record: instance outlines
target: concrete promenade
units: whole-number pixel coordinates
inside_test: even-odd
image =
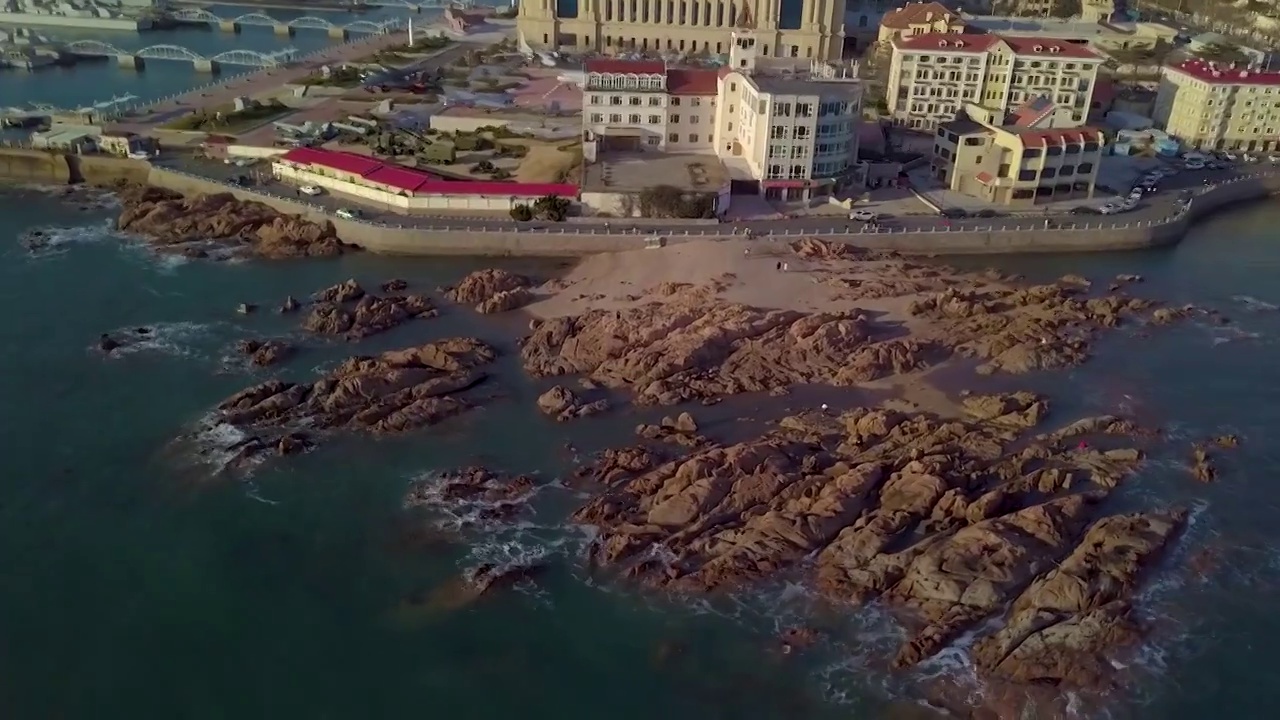
[[[669,244],[702,239],[742,238],[748,231],[763,242],[811,237],[912,254],[998,254],[1048,252],[1087,252],[1148,249],[1177,243],[1197,220],[1233,204],[1258,200],[1280,192],[1280,171],[1264,171],[1236,176],[1196,188],[1188,208],[1171,207],[1168,213],[1158,218],[1134,219],[1125,215],[1054,218],[1056,225],[1046,229],[1043,219],[1015,218],[980,221],[975,225],[865,232],[859,227],[812,227],[771,220],[768,229],[755,229],[756,223],[737,223],[709,226],[649,221],[644,227],[620,227],[601,223],[557,224],[534,227],[512,223],[490,223],[480,229],[462,220],[452,227],[447,220],[437,220],[431,228],[397,226],[389,223],[335,218],[327,208],[257,189],[242,188],[167,168],[152,167],[148,182],[185,193],[230,192],[240,199],[262,201],[283,212],[298,214],[317,222],[332,222],[343,240],[373,252],[408,255],[573,256],[645,247],[649,238],[657,236]]]

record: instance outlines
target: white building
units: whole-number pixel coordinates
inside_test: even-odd
[[[610,151],[714,154],[726,167],[738,191],[754,191],[770,199],[795,200],[830,194],[850,184],[858,184],[857,134],[861,113],[862,86],[856,79],[856,69],[819,62],[790,61],[757,57],[757,36],[748,29],[733,32],[728,65],[718,70],[669,68],[661,61],[592,60],[587,63],[583,110],[585,156],[590,160]]]
[[[986,34],[932,33],[894,39],[887,94],[888,107],[895,123],[930,131],[941,123],[950,121],[965,104],[972,103],[1007,113],[1034,97],[1047,97],[1057,105],[1070,110],[1072,123],[1084,124],[1090,111],[1097,77],[1103,58],[1083,45],[1059,39],[1015,37]]]

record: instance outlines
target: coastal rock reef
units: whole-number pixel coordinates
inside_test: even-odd
[[[1118,326],[1127,319],[1151,316],[1152,301],[1115,294],[1089,297],[1079,284],[1066,282],[1021,287],[997,278],[915,263],[893,255],[803,240],[792,248],[793,258],[822,258],[841,267],[820,268],[808,273],[812,283],[838,287],[841,308],[812,311],[784,308],[771,309],[730,301],[721,295],[728,281],[695,284],[667,283],[628,298],[641,304],[537,319],[520,349],[524,367],[537,378],[580,374],[605,387],[630,390],[637,405],[667,405],[693,401],[708,401],[747,392],[784,392],[792,385],[821,384],[848,387],[929,368],[956,357],[975,359],[978,373],[1015,373],[1074,366],[1088,359],[1090,338],[1096,330]],[[859,251],[858,261],[845,257]]]
[[[432,425],[473,407],[461,394],[488,378],[483,368],[495,358],[495,351],[483,342],[470,338],[451,338],[405,349],[390,351],[371,357],[353,357],[313,383],[295,383],[276,379],[265,381],[235,394],[217,405],[215,419],[245,432],[249,441],[242,441],[228,466],[242,466],[274,448],[277,440],[284,437],[305,438],[309,444],[313,433],[338,430],[391,434]]]
[[[455,303],[473,305],[478,313],[485,314],[499,313],[516,309],[528,304],[534,299],[531,289],[536,283],[529,277],[501,269],[482,269],[469,274],[461,280],[455,288],[443,289],[446,298]]]
[[[157,250],[195,257],[253,256],[271,259],[336,256],[354,249],[339,240],[332,225],[314,223],[297,216],[284,214],[263,203],[239,200],[229,193],[206,194],[187,196],[171,191],[145,185],[125,185],[118,190],[122,208],[116,226],[120,230],[145,236]]]
[[[992,681],[1070,689],[1106,690],[1111,685],[1110,658],[1143,635],[1131,602],[1144,574],[1183,525],[1186,513],[1179,508],[1107,515],[1102,502],[1142,462],[1143,452],[1126,442],[1154,436],[1117,417],[1088,418],[1038,436],[1029,433],[1048,413],[1048,401],[1029,393],[966,398],[958,418],[866,407],[839,414],[817,411],[785,418],[757,439],[726,445],[711,443],[672,459],[661,448],[644,446],[606,452],[576,474],[598,493],[574,514],[574,520],[598,529],[588,562],[650,586],[697,593],[722,591],[777,577],[799,578],[836,603],[881,602],[897,615],[909,633],[891,663],[909,668],[937,654],[966,632],[980,635],[970,654],[980,674]]]
[[[428,297],[412,294],[394,294],[379,296],[368,292],[353,278],[315,293],[310,310],[302,324],[304,329],[315,334],[341,337],[354,341],[389,330],[411,319],[435,317],[439,313]],[[383,283],[392,292],[403,291],[407,286],[403,281]]]

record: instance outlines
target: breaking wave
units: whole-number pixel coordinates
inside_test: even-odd
[[[187,358],[208,358],[214,356],[214,349],[222,344],[219,336],[220,323],[164,322],[134,327],[119,328],[107,334],[119,344],[108,357],[119,358],[143,354],[159,354]]]
[[[1248,295],[1234,295],[1231,299],[1236,302],[1244,305],[1246,309],[1254,311],[1274,311],[1280,308],[1280,306],[1259,299]]]

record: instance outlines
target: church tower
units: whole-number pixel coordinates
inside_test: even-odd
[[[757,39],[752,29],[741,27],[732,31],[729,58],[729,67],[733,70],[749,76],[755,71],[758,54]]]

